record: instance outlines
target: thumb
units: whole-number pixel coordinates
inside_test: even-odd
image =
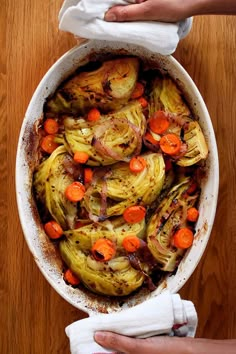
[[[112,332],[99,331],[95,333],[94,338],[95,339],[97,343],[106,348],[118,351],[123,353],[127,353],[127,354],[132,352],[137,354],[140,353],[137,349],[138,349],[138,342],[142,341],[141,340],[128,337],[117,334]]]
[[[178,354],[186,352],[182,349],[186,347],[186,343],[185,342],[178,352],[176,349],[180,343],[178,340],[179,338],[176,340],[167,336],[155,337],[144,339],[140,339],[128,337],[111,332],[99,331],[95,333],[94,340],[95,338],[96,342],[105,348],[110,349],[127,354],[142,354],[146,353],[151,354],[169,354],[174,352]]]
[[[148,20],[152,20],[153,18],[153,12],[147,1],[146,1],[139,3],[130,5],[120,6],[115,6],[110,9],[106,12],[105,17],[104,16],[105,21],[114,22],[116,21],[121,22],[127,21]]]

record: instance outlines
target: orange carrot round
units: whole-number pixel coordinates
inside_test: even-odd
[[[163,152],[169,155],[175,155],[179,153],[181,146],[181,141],[179,137],[176,135],[171,133],[163,136],[162,137],[160,141],[160,147]]]
[[[144,93],[144,85],[142,83],[138,82],[137,82],[135,87],[132,93],[131,98],[134,99],[141,97]]]
[[[141,104],[142,108],[146,108],[148,106],[148,102],[144,97],[140,97],[139,99],[138,97],[138,102]]]
[[[71,285],[73,286],[77,286],[80,282],[79,278],[69,269],[67,269],[64,273],[64,277],[63,277],[66,283]]]
[[[65,191],[65,195],[68,200],[72,202],[77,202],[83,199],[85,192],[85,188],[83,184],[79,182],[75,181],[77,182],[74,182],[67,187]]]
[[[51,134],[52,135],[57,133],[59,129],[59,125],[55,119],[49,118],[45,120],[44,125],[44,129],[47,134]]]
[[[158,111],[153,114],[149,121],[149,126],[152,131],[157,134],[163,134],[168,128],[170,124],[170,123],[164,111]]]
[[[190,247],[192,245],[194,238],[193,232],[188,228],[181,228],[174,234],[173,239],[174,246],[181,249],[186,249]]]
[[[59,239],[63,234],[63,230],[59,224],[56,221],[52,220],[51,220],[44,225],[44,229],[47,235],[52,239]]]
[[[190,208],[187,211],[187,220],[191,222],[196,222],[199,216],[199,211],[194,207]]]
[[[92,249],[92,253],[94,257],[97,261],[105,262],[108,261],[114,257],[116,250],[115,251],[115,246],[113,242],[107,239],[103,238],[99,239],[93,244]]]
[[[126,209],[123,214],[123,217],[126,222],[131,224],[141,222],[144,218],[146,214],[146,210],[143,206],[135,205],[136,206],[131,206]]]
[[[128,252],[133,253],[131,252],[136,252],[140,247],[141,243],[140,240],[137,236],[133,235],[128,235],[130,236],[127,236],[123,239],[122,244],[123,248]]]
[[[96,108],[92,108],[88,113],[87,120],[91,122],[93,122],[99,120],[101,115],[100,111]]]
[[[144,158],[140,156],[135,156],[137,157],[134,157],[130,160],[129,167],[132,172],[137,173],[138,173],[144,170],[145,169],[147,164],[145,159]]]
[[[49,154],[51,154],[59,145],[54,141],[55,137],[54,135],[46,135],[46,136],[42,138],[40,145],[43,151]]]
[[[91,183],[93,176],[93,172],[91,168],[85,168],[84,171],[84,183]]]
[[[88,153],[81,151],[76,151],[74,154],[73,158],[75,162],[80,163],[82,164],[87,162],[89,158],[89,157]]]

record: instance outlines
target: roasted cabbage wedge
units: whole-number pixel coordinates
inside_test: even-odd
[[[150,219],[147,228],[147,239],[148,247],[152,254],[156,259],[161,270],[171,272],[175,270],[185,251],[184,250],[175,248],[171,243],[173,235],[178,228],[186,224],[187,209],[193,206],[197,202],[200,191],[198,190],[192,195],[188,195],[187,191],[192,182],[191,178],[186,178],[171,189],[167,195],[160,204],[156,211]]]
[[[135,234],[141,237],[144,237],[145,225],[144,221],[136,224],[130,225],[126,224],[122,217],[100,223],[95,223],[84,226],[77,229],[65,232],[66,239],[60,242],[60,251],[62,258],[67,265],[79,278],[87,288],[94,292],[105,295],[114,296],[123,296],[129,294],[141,286],[145,278],[145,273],[148,272],[148,265],[142,264],[143,272],[132,267],[128,258],[122,246],[122,242],[124,237]],[[107,262],[100,262],[95,260],[90,252],[93,244],[100,238],[105,238],[111,240],[116,246],[116,254],[114,258]]]
[[[33,185],[37,200],[43,205],[47,212],[49,212],[52,218],[58,222],[64,230],[74,227],[74,222],[77,212],[77,208],[76,204],[69,201],[65,198],[64,193],[68,185],[72,183],[74,179],[65,169],[63,162],[68,154],[63,146],[60,146],[45,160],[38,166],[34,175]]]
[[[208,154],[208,149],[206,141],[199,123],[190,118],[190,111],[183,99],[180,91],[174,81],[168,77],[157,77],[153,82],[149,108],[150,116],[155,112],[159,110],[163,110],[170,113],[170,127],[168,128],[168,132],[178,135],[185,144],[184,152],[175,158],[177,166],[178,165],[187,167],[197,163],[202,160],[206,159]],[[154,136],[158,140],[161,138]]]
[[[116,110],[119,109],[128,102],[136,83],[139,69],[139,60],[136,58],[127,57],[125,58],[116,59],[104,62],[99,69],[87,72],[82,72],[74,76],[59,88],[51,99],[47,103],[45,108],[46,114],[54,115],[63,114],[75,115],[76,116],[86,114],[91,107],[97,107],[104,111]]]
[[[196,121],[189,121],[191,122],[187,123],[184,129],[184,134],[183,138],[185,142],[187,145],[187,150],[185,154],[176,161],[177,165],[185,167],[190,166],[196,164],[202,160],[206,159],[208,155],[208,147],[204,136],[201,128],[198,122]]]
[[[109,165],[119,161],[128,161],[133,154],[137,155],[140,153],[142,142],[142,136],[146,128],[146,120],[143,114],[141,104],[137,101],[133,101],[122,109],[110,114],[102,116],[97,122],[90,122],[85,119],[64,118],[64,125],[65,129],[64,138],[64,144],[68,151],[73,154],[77,151],[83,151],[89,154],[89,158],[87,164],[92,166],[105,165]]]
[[[152,203],[159,195],[162,189],[165,177],[165,164],[162,155],[158,153],[149,153],[141,156],[146,160],[147,165],[145,169],[141,172],[137,174],[131,172],[128,163],[121,162],[113,165],[108,169],[98,170],[94,177],[94,181],[86,192],[82,204],[89,213],[91,218],[95,217],[106,218],[112,216],[122,215],[125,209],[130,206],[136,204],[147,205]]]
[[[171,113],[178,115],[186,116],[190,116],[190,111],[186,103],[184,102],[183,97],[181,92],[174,81],[170,77],[166,76],[162,77],[161,76],[155,78],[152,83],[152,87],[150,96],[149,111],[150,115],[154,114],[157,110],[164,110]]]
[[[204,136],[200,126],[198,122],[191,119],[187,117],[179,117],[171,116],[171,123],[169,129],[168,127],[168,132],[173,133],[180,137],[184,143],[184,152],[177,156],[172,156],[175,160],[177,165],[184,167],[191,166],[201,161],[206,159],[208,155],[208,147]]]

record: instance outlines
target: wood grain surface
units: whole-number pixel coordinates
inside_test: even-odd
[[[57,18],[62,1],[58,0],[29,1],[23,0],[1,0],[0,13],[0,174],[0,306],[0,354],[44,354],[69,353],[68,341],[64,331],[65,326],[76,320],[87,316],[64,301],[51,287],[40,273],[26,245],[19,221],[15,195],[15,159],[18,135],[27,106],[36,87],[47,70],[62,54],[75,45],[75,41],[72,35],[59,32]],[[208,246],[201,261],[193,275],[180,292],[182,297],[194,301],[199,317],[197,336],[208,338],[236,338],[236,312],[235,308],[236,290],[236,207],[235,199],[236,191],[235,165],[236,147],[236,67],[235,63],[236,47],[236,17],[210,16],[195,18],[193,28],[189,36],[180,43],[175,56],[195,81],[209,109],[217,139],[220,163],[220,185],[218,205],[215,222]]]

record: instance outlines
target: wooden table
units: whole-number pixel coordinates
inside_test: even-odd
[[[0,169],[0,253],[1,257],[0,304],[1,308],[0,323],[0,354],[44,354],[69,353],[68,341],[64,332],[65,326],[78,319],[85,317],[84,313],[80,312],[67,303],[54,291],[41,274],[28,249],[22,233],[17,211],[14,181],[15,158],[18,136],[26,108],[37,85],[47,70],[58,58],[75,44],[74,36],[58,31],[57,16],[62,0],[29,1],[23,0],[1,0],[0,19],[1,28],[0,37],[0,154],[1,158]],[[180,43],[175,56],[195,81],[208,107],[214,127],[218,144],[220,164],[220,182],[219,199],[214,228],[206,251],[195,273],[180,292],[183,297],[191,300],[195,303],[199,317],[198,336],[209,338],[236,338],[236,312],[235,308],[236,290],[236,183],[235,166],[236,144],[236,67],[235,63],[236,47],[236,17],[211,16],[196,18],[190,35]]]

